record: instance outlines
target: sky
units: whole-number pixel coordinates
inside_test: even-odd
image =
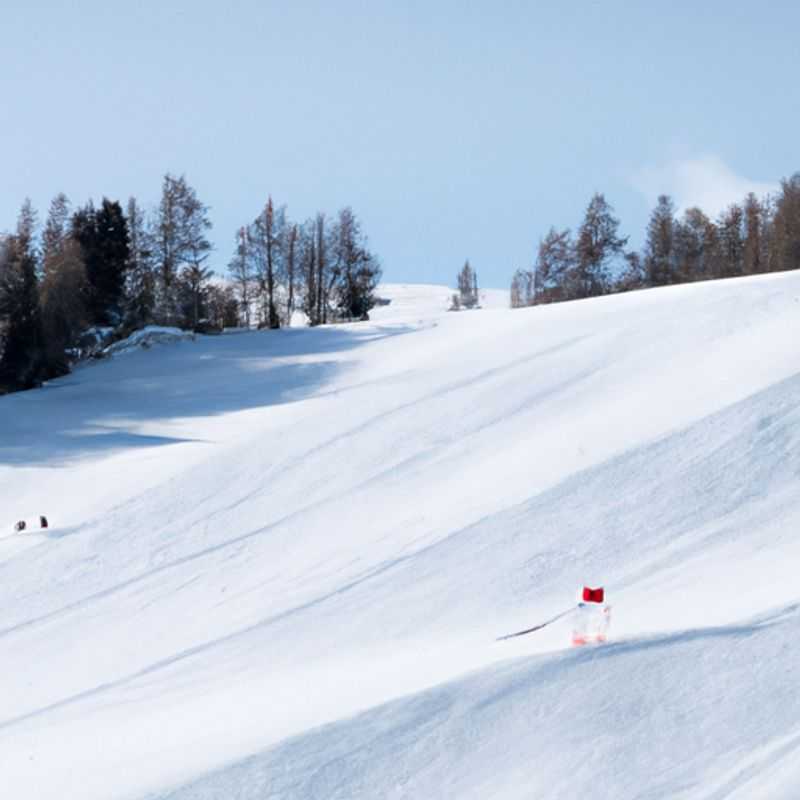
[[[146,206],[156,205],[164,173],[184,174],[212,212],[215,271],[224,272],[232,253],[236,230],[257,216],[269,195],[296,220],[352,205],[390,281],[452,283],[468,257],[484,286],[506,287],[515,268],[531,266],[538,241],[551,226],[576,227],[593,192],[604,192],[634,245],[640,246],[649,211],[659,193],[670,193],[679,208],[699,204],[712,215],[750,191],[765,194],[800,167],[797,151],[800,4],[789,2],[605,2],[366,2],[143,0],[123,4],[93,0],[2,0],[0,38],[0,230],[12,228],[22,199],[30,197],[43,217],[52,196],[63,190],[74,203],[134,195]]]

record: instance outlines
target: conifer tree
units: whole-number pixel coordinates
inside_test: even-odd
[[[46,273],[48,261],[59,254],[69,233],[70,205],[68,198],[64,193],[59,193],[51,203],[48,215],[42,235],[42,248],[41,259],[43,269]]]
[[[72,235],[80,245],[85,266],[89,290],[87,305],[91,320],[96,325],[117,325],[122,319],[126,271],[129,264],[129,242],[127,222],[119,202],[103,198],[100,208],[96,210],[91,202],[74,214],[72,222]]]
[[[2,336],[0,347],[0,392],[31,388],[38,385],[46,375],[37,275],[38,259],[34,240],[36,224],[36,217],[29,200],[26,200],[21,209],[15,234],[5,241],[0,258],[0,325]]]
[[[619,236],[619,220],[613,216],[613,209],[607,202],[602,194],[596,193],[592,198],[586,210],[583,222],[579,230],[576,245],[575,298],[590,297],[605,293],[610,287],[610,269],[612,260],[623,255],[628,238]]]
[[[552,227],[539,244],[535,266],[535,291],[529,291],[526,303],[546,303],[568,299],[579,295],[576,277],[576,265],[575,248],[570,231],[566,229],[559,231]]]
[[[477,281],[477,274],[470,265],[468,259],[457,276],[457,284],[459,292],[461,306],[468,308],[473,308],[478,304]]]
[[[675,215],[673,202],[667,195],[660,195],[656,206],[651,214],[647,229],[644,264],[646,279],[650,286],[661,286],[677,282],[678,277],[675,259]]]
[[[376,258],[369,250],[359,222],[352,210],[348,207],[340,210],[333,234],[332,248],[335,265],[333,271],[337,279],[335,287],[336,303],[336,310],[340,318],[351,320],[367,319],[369,310],[374,306],[374,292],[380,277],[381,271]]]

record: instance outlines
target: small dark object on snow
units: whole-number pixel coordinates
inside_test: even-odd
[[[45,530],[49,526],[47,518],[43,515],[41,515],[40,518],[40,527]]]
[[[14,528],[16,532],[20,532],[26,529],[26,523],[24,520],[20,520],[15,524]]]

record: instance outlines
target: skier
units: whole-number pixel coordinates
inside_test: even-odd
[[[584,586],[582,594],[582,599],[575,610],[572,638],[572,646],[580,646],[591,643],[602,643],[606,641],[608,628],[610,624],[610,606],[604,603],[604,588],[592,589]]]
[[[584,586],[582,591],[581,600],[577,605],[568,609],[533,627],[499,637],[498,641],[513,638],[535,632],[542,629],[563,618],[572,617],[573,625],[572,642],[573,646],[605,642],[610,622],[610,615],[611,607],[605,604],[604,587],[594,588]]]

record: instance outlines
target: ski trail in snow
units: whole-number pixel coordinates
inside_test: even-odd
[[[738,767],[714,789],[706,793],[692,795],[694,800],[728,800],[733,797],[753,797],[762,796],[761,784],[764,775],[783,763],[787,762],[790,757],[794,760],[800,749],[800,730],[768,744],[753,753],[742,758],[743,765]]]

